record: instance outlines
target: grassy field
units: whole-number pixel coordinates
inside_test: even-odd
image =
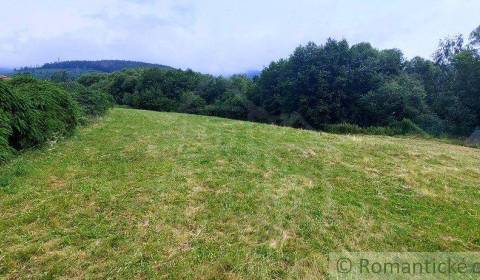
[[[480,251],[480,150],[432,141],[393,137],[336,135],[207,117],[123,109],[115,109],[103,119],[50,148],[27,152],[8,164],[0,167],[0,278],[97,278],[146,279],[154,277],[176,279],[215,279],[326,278],[328,253],[334,251]]]

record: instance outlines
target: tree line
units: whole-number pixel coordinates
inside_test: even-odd
[[[190,70],[133,69],[107,74],[92,73],[81,76],[78,82],[84,86],[108,92],[118,104],[144,109],[208,115],[312,129],[328,129],[333,127],[380,128],[392,128],[401,126],[405,128],[393,132],[423,131],[432,135],[468,136],[480,125],[480,27],[471,33],[467,40],[460,35],[442,40],[431,61],[418,57],[408,60],[399,49],[377,50],[368,43],[350,44],[345,40],[340,41],[329,39],[325,44],[319,45],[312,43],[297,48],[290,57],[273,62],[252,80],[239,74],[228,78],[201,74]]]

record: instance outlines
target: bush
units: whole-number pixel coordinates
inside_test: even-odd
[[[446,135],[447,131],[446,122],[434,114],[424,114],[416,118],[415,123],[426,132],[431,135],[438,136]]]
[[[373,126],[364,128],[354,124],[344,123],[339,124],[327,125],[322,129],[327,132],[341,134],[356,134],[379,135],[393,135],[397,134],[392,128],[388,127],[375,127]]]
[[[427,136],[428,134],[418,126],[410,120],[408,119],[404,119],[400,121],[393,122],[390,126],[397,135],[412,135]]]
[[[295,112],[288,114],[284,114],[280,116],[280,123],[283,127],[284,126],[296,128],[304,128],[306,127],[306,123],[302,115],[297,112]]]
[[[206,106],[206,111],[208,115],[212,115],[220,117],[243,120],[247,118],[248,113],[247,106],[248,102],[245,96],[238,93],[227,91],[224,95],[213,104]]]
[[[84,73],[86,74],[82,74],[78,79],[77,82],[83,85],[84,86],[89,87],[97,83],[98,83],[104,79],[106,79],[107,75],[102,73]]]
[[[5,161],[16,151],[44,144],[48,141],[71,134],[83,116],[98,116],[104,114],[112,105],[112,98],[108,95],[99,91],[87,88],[79,83],[69,81],[61,84],[63,88],[49,81],[40,81],[28,75],[19,75],[8,81],[4,82],[0,81],[0,163]]]
[[[0,81],[0,163],[6,161],[12,154],[13,150],[10,144],[10,139],[13,133],[12,125],[18,127],[23,125],[27,125],[25,121],[19,123],[18,118],[24,117],[25,107],[25,103],[12,93],[7,86],[7,85]],[[14,117],[16,121],[14,122]]]
[[[377,127],[373,126],[364,128],[354,124],[345,123],[329,125],[325,125],[323,128],[324,131],[332,133],[343,134],[355,134],[378,135],[386,135],[390,136],[397,135],[414,135],[427,136],[428,134],[408,119],[404,119],[404,120],[391,123],[391,125],[387,127]]]
[[[83,115],[93,117],[101,116],[107,112],[107,110],[113,106],[113,98],[109,95],[101,91],[93,89],[88,88],[79,83],[75,82],[67,82],[62,85],[67,91],[71,93],[79,104],[81,108]]]
[[[325,125],[322,130],[326,131],[327,132],[339,134],[361,134],[364,132],[362,128],[355,124],[343,123],[339,124]]]
[[[69,93],[54,84],[50,82],[37,80],[29,76],[21,75],[7,82],[12,92],[4,98],[2,95],[2,110],[11,116],[11,125],[12,133],[9,139],[10,146],[18,150],[43,144],[49,140],[70,134],[74,130],[78,123],[80,115],[80,110],[78,104]]]
[[[205,100],[194,92],[189,91],[191,92],[183,92],[180,96],[180,104],[178,108],[178,111],[184,113],[197,114],[201,114],[204,112],[206,104]]]
[[[373,126],[365,128],[364,129],[364,134],[375,135],[387,135],[389,136],[398,135],[393,129],[389,127],[384,127]]]
[[[10,124],[10,116],[4,111],[0,107],[0,163],[4,162],[5,161],[11,156],[12,152],[12,150],[9,144],[8,140],[11,134],[12,134],[12,130]],[[2,85],[0,83],[0,96],[2,96],[6,93]]]

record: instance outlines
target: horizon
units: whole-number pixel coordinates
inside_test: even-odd
[[[417,2],[412,0],[404,1],[397,0],[386,3],[375,0],[358,2],[345,0],[340,2],[303,0],[293,3],[279,3],[271,0],[258,3],[252,0],[231,4],[216,0],[209,0],[200,4],[190,0],[177,1],[133,0],[111,0],[100,3],[92,0],[63,2],[56,0],[49,0],[41,3],[31,0],[22,0],[3,4],[3,21],[8,28],[0,33],[0,68],[10,69],[62,61],[91,60],[125,60],[152,63],[217,75],[226,75],[262,69],[273,61],[288,57],[296,47],[311,42],[322,44],[329,38],[340,40],[345,39],[352,45],[362,42],[368,42],[378,49],[400,49],[408,59],[418,56],[430,59],[442,38],[458,34],[466,35],[477,26],[476,13],[480,8],[480,2],[470,0],[454,1],[450,0]]]
[[[62,61],[48,62],[37,65],[30,65],[18,67],[6,67],[0,66],[0,74],[15,74],[15,71],[20,71],[23,69],[32,69],[41,68],[49,64],[61,63],[70,62],[83,62],[81,61],[94,62],[112,61],[117,62],[127,62],[142,63],[154,65],[154,67],[170,67],[171,69],[182,70],[184,71],[191,68],[182,69],[173,67],[166,65],[144,61],[138,61],[119,59],[100,59],[98,60],[68,60]],[[215,74],[209,74],[214,76],[223,76],[227,77],[232,76],[237,74],[240,75],[259,75],[263,71],[264,67],[260,69],[249,69],[243,72],[232,73],[224,74],[226,73]],[[197,71],[196,72],[204,74],[208,74],[210,73],[204,73]]]

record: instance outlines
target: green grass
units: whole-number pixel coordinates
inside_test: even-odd
[[[79,130],[76,135],[51,147],[27,152],[0,169],[0,278],[120,278],[217,279],[326,278],[328,252],[336,251],[480,251],[480,150],[427,140],[376,136],[344,136],[200,116],[142,111],[116,108],[94,125]]]

